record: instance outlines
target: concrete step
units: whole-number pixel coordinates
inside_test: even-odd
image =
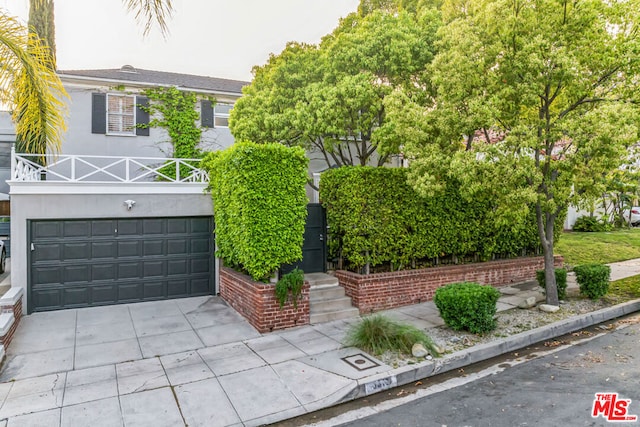
[[[336,299],[340,298],[345,297],[345,292],[344,288],[338,285],[330,286],[318,288],[310,288],[310,302],[332,299]]]
[[[340,285],[338,279],[328,274],[324,273],[309,273],[304,275],[305,280],[309,283],[311,288],[320,288],[334,286]]]
[[[310,314],[310,323],[315,324],[344,319],[353,318],[359,316],[359,311],[355,306],[350,308],[344,309],[337,311],[318,313],[314,314]]]
[[[352,302],[350,297],[343,296],[343,297],[335,299],[316,300],[310,302],[310,314],[323,313],[334,311],[338,311],[352,307]]]

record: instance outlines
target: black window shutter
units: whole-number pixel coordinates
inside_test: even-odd
[[[201,100],[201,123],[202,127],[213,128],[214,126],[214,111],[212,102],[209,100]]]
[[[102,93],[92,93],[92,133],[97,134],[106,134],[106,94]]]
[[[149,100],[147,97],[137,96],[136,99],[136,125],[145,124],[145,125],[149,123],[149,112],[144,110],[140,107],[149,107]],[[141,127],[136,127],[136,135],[141,136],[149,136],[150,132],[149,127],[139,128]]]

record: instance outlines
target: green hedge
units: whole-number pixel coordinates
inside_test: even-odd
[[[555,277],[556,281],[558,298],[562,300],[566,299],[567,279],[567,270],[563,268],[555,268]],[[536,270],[536,278],[539,286],[546,290],[545,270]]]
[[[595,217],[589,216],[582,216],[577,219],[572,228],[573,231],[590,232],[604,232],[613,230],[613,225],[606,222]]]
[[[213,200],[216,229],[217,256],[223,260],[225,265],[248,273],[254,280],[265,281],[282,265],[301,260],[306,213],[307,198],[305,190],[308,161],[302,148],[290,148],[280,144],[257,144],[245,142],[235,144],[224,151],[209,153],[202,163],[203,168],[210,173],[210,188]]]
[[[478,334],[493,330],[497,326],[494,317],[497,310],[497,302],[500,296],[500,292],[491,286],[484,286],[477,283],[464,282],[447,285],[436,290],[434,301],[446,325],[455,330],[467,330],[472,333]]]
[[[320,197],[327,210],[327,221],[330,227],[329,253],[332,258],[342,257],[346,268],[357,271],[365,265],[375,266],[390,263],[393,270],[407,268],[417,260],[439,257],[456,256],[461,258],[472,257],[478,260],[491,260],[494,256],[513,257],[536,252],[539,248],[539,240],[532,210],[526,215],[508,221],[499,221],[494,213],[497,207],[489,200],[477,198],[471,201],[462,199],[457,182],[448,182],[444,193],[431,198],[420,197],[407,182],[407,170],[403,168],[343,167],[329,170],[322,174],[320,186]]]
[[[591,299],[595,300],[602,297],[607,294],[609,287],[611,270],[609,266],[601,264],[587,264],[574,267],[575,276],[580,288],[580,293]]]

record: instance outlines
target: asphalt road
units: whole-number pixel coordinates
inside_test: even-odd
[[[351,427],[374,426],[435,426],[439,427],[472,426],[510,427],[515,426],[622,426],[631,425],[640,426],[640,422],[609,422],[602,416],[592,417],[595,394],[617,392],[619,399],[630,399],[627,414],[640,416],[640,324],[633,323],[626,327],[533,360],[510,367],[501,372],[413,401],[375,415],[342,424]]]

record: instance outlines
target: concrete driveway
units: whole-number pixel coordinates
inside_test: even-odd
[[[380,363],[380,369],[363,373],[343,362],[341,358],[357,354],[359,350],[342,348],[346,331],[354,320],[334,322],[261,335],[237,313],[218,297],[209,296],[174,300],[38,313],[23,317],[0,372],[0,426],[32,425],[37,426],[173,426],[180,425],[199,426],[258,425],[294,416],[326,406],[327,400],[334,401],[351,391],[358,378],[390,368]]]

